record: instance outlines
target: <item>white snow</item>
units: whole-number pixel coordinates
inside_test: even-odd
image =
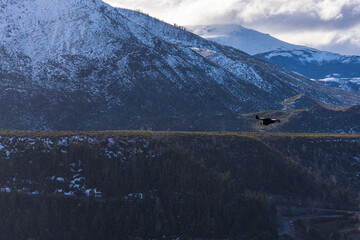
[[[294,51],[291,53],[300,57],[301,61],[306,62],[315,62],[322,63],[327,62],[338,61],[341,59],[341,55],[323,51],[313,51],[310,50],[306,51]]]
[[[4,187],[6,188],[0,188],[0,192],[7,192],[7,193],[11,192],[11,189],[8,187]]]
[[[360,62],[360,57],[354,56],[346,56],[334,53],[323,51],[316,50],[311,48],[304,47],[300,49],[293,48],[295,49],[283,48],[277,49],[273,49],[263,53],[265,58],[270,60],[271,58],[278,57],[284,57],[295,58],[304,63],[309,63],[326,64],[331,62],[346,63],[356,63]],[[330,77],[336,77],[337,73],[333,73]]]
[[[115,142],[113,138],[108,138],[109,145],[111,146],[115,144]]]
[[[57,143],[58,146],[68,146],[69,141],[68,143],[68,137],[64,137],[64,138],[59,139]]]
[[[47,138],[43,139],[44,144],[46,145],[48,149],[52,149],[53,144],[54,144],[51,139]]]
[[[110,20],[103,17],[98,10],[99,3],[107,8],[107,5],[98,0],[94,1],[72,0],[53,0],[49,1],[41,0],[27,0],[21,1],[21,4],[12,4],[10,0],[3,0],[0,12],[0,22],[4,23],[0,29],[0,39],[3,44],[10,46],[14,52],[21,51],[37,62],[45,59],[59,57],[59,54],[75,54],[80,52],[96,56],[111,56],[112,52],[107,52],[107,42],[114,41],[116,38],[109,33],[116,32],[116,37],[122,37],[127,40],[130,36],[125,26],[118,26],[118,29],[107,29],[92,23],[99,22],[107,22]],[[106,39],[95,39],[91,36],[106,36]],[[111,24],[106,25],[111,28]],[[122,18],[118,15],[117,18]]]
[[[94,194],[95,197],[101,197],[102,195],[101,191],[99,191],[95,188],[96,189],[87,189],[84,191],[87,196],[91,196],[89,195]]]
[[[57,177],[56,180],[59,182],[64,182],[65,180],[65,179],[61,177]]]
[[[289,48],[294,49],[301,48],[301,46],[294,45],[284,42],[273,37],[268,34],[266,34],[242,27],[241,25],[233,24],[217,24],[213,25],[203,25],[187,26],[188,29],[196,34],[213,41],[236,48],[252,55],[258,53],[270,51],[271,49],[284,48]]]
[[[291,53],[287,52],[271,52],[271,53],[266,55],[267,60],[268,59],[272,59],[271,58],[280,56],[283,57],[292,57],[293,55]]]
[[[75,191],[70,191],[69,192],[65,192],[63,193],[67,196],[74,196],[75,195]]]
[[[331,83],[337,83],[339,88],[344,89],[352,90],[352,86],[348,84],[355,84],[360,86],[360,78],[343,78],[327,77],[329,78],[319,79],[311,79],[314,81],[324,82]]]

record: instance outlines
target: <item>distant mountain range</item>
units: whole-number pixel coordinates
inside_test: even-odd
[[[292,71],[297,72],[307,77],[318,80],[320,82],[330,86],[346,89],[360,91],[360,56],[346,56],[329,52],[321,51],[314,49],[305,48],[301,49],[290,50],[282,49],[278,49],[256,54],[255,56],[265,59]]]
[[[181,28],[170,25],[144,14],[131,10],[114,8],[99,0],[27,0],[19,2],[11,0],[5,0],[1,2],[0,15],[1,28],[0,35],[0,128],[13,129],[74,130],[127,129],[151,128],[164,130],[178,128],[178,123],[189,121],[189,125],[195,125],[204,113],[212,119],[220,114],[233,113],[244,113],[274,109],[288,109],[309,108],[317,104],[321,104],[334,107],[344,107],[360,104],[360,93],[346,91],[324,86],[280,67],[231,47],[218,44],[200,37]],[[224,123],[224,129],[235,129],[236,125]]]
[[[290,70],[301,74],[309,78],[317,80],[321,83],[334,87],[359,91],[360,89],[360,56],[346,56],[334,53],[314,49],[302,46],[295,45],[284,42],[264,33],[245,28],[240,25],[228,24],[224,25],[194,26],[187,27],[193,32],[207,39],[226,45],[231,46],[258,57],[269,61]]]

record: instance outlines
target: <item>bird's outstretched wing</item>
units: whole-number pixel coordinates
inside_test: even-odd
[[[259,120],[260,120],[264,121],[261,123],[264,125],[268,125],[274,123],[281,123],[281,120],[279,119],[263,118],[260,118],[257,114],[255,118]]]

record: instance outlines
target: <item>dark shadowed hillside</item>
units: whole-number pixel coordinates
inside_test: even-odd
[[[277,239],[276,203],[300,204],[304,206],[350,208],[355,205],[352,190],[345,190],[346,181],[329,182],[332,174],[318,170],[320,156],[325,159],[341,150],[348,153],[342,157],[342,162],[355,163],[358,155],[359,136],[345,135],[328,136],[292,135],[191,133],[153,132],[114,132],[84,133],[49,132],[2,132],[0,140],[0,212],[4,220],[0,226],[1,239],[22,239],[26,238],[39,239],[112,239],[159,238],[163,236],[216,238],[247,239]],[[302,151],[311,138],[328,143],[315,156],[309,148],[309,154],[292,154]],[[289,145],[289,152],[282,151]],[[338,149],[333,152],[328,149]]]
[[[264,138],[272,147],[277,149],[286,156],[296,161],[302,166],[321,176],[336,185],[341,186],[348,187],[359,190],[360,158],[360,141],[357,135],[333,135],[325,134],[321,135],[311,134],[281,134],[277,135],[269,135]]]
[[[277,126],[276,131],[283,132],[291,132],[302,133],[306,132],[311,133],[360,133],[360,106],[354,106],[348,109],[332,110],[320,106],[316,106],[308,110],[296,111],[288,117],[286,122]]]

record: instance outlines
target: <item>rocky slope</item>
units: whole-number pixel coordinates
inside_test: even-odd
[[[141,13],[129,10],[113,8],[99,0],[51,1],[37,0],[16,1],[8,0],[1,2],[0,15],[0,56],[2,60],[0,68],[0,127],[10,129],[31,129],[82,130],[139,128],[146,123],[146,127],[152,127],[154,122],[165,121],[160,119],[186,119],[197,114],[234,113],[283,108],[282,101],[303,94],[297,102],[299,107],[304,108],[310,107],[316,102],[335,106],[360,104],[360,97],[358,93],[338,90],[320,85],[262,60],[250,56],[236,49],[216,44],[184,30],[164,23]]]

